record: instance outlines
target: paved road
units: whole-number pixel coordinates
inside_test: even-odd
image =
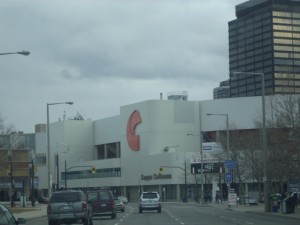
[[[133,203],[126,204],[126,213],[117,213],[117,218],[113,220],[108,217],[98,218],[93,219],[94,225],[299,225],[299,218],[288,217],[283,215],[277,214],[279,216],[274,216],[274,214],[228,210],[224,209],[224,207],[217,207],[213,204],[204,206],[192,204],[178,203],[164,203],[162,213],[158,213],[155,211],[146,211],[141,214],[138,213],[138,205]],[[34,219],[30,219],[27,224],[30,225],[34,225],[47,224],[47,218],[45,217]]]

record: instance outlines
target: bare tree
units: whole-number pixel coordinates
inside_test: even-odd
[[[260,140],[260,132],[255,129],[247,130],[243,130],[236,128],[231,127],[229,135],[230,135],[230,145],[228,151],[226,147],[227,143],[227,137],[226,131],[221,132],[217,140],[225,150],[223,157],[223,159],[229,159],[235,161],[235,166],[233,169],[229,169],[228,172],[234,172],[235,182],[239,184],[239,196],[245,196],[244,183],[254,182],[252,183],[262,182],[263,178],[263,169],[262,154]]]
[[[268,97],[268,101],[266,103],[266,112],[267,134],[267,148],[268,152],[267,156],[268,174],[269,179],[272,183],[273,191],[280,191],[277,189],[283,190],[283,185],[291,178],[299,175],[300,149],[300,117],[299,111],[300,95],[277,95]],[[256,127],[261,127],[261,121],[255,121]]]
[[[10,150],[11,148],[11,143],[15,141],[16,140],[11,140],[11,138],[10,134],[16,130],[14,125],[10,124],[9,125],[5,124],[5,120],[0,111],[0,148]],[[7,156],[2,156],[4,157],[0,158],[0,161],[7,160]],[[15,136],[12,138],[15,139]],[[9,151],[8,153],[10,153]]]

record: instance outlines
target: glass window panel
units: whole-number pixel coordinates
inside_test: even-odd
[[[251,65],[247,65],[246,68],[246,69],[250,71],[254,69],[254,65],[252,63]]]
[[[291,15],[292,18],[300,18],[300,13],[298,13],[292,12]]]
[[[276,18],[273,18],[273,23],[284,24],[292,24],[291,19]]]
[[[284,59],[280,59],[276,58],[275,60],[274,58],[274,63],[276,64],[289,65],[293,65],[294,60],[293,62],[293,60]]]
[[[289,12],[274,11],[273,10],[273,14],[272,12],[273,16],[282,17],[291,17],[291,13]]]
[[[286,25],[273,25],[273,29],[275,30],[282,31],[292,31],[292,26]]]
[[[116,143],[109,143],[111,144],[107,144],[107,157],[108,159],[113,158],[117,158],[117,152]]]
[[[98,145],[97,147],[98,159],[105,159],[105,145]]]

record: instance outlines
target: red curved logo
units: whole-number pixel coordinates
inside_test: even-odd
[[[137,125],[142,122],[139,111],[135,110],[131,115],[128,120],[127,127],[127,133],[126,131],[127,136],[127,140],[129,147],[133,150],[138,151],[140,148],[140,142],[139,135],[137,135],[135,134],[135,130]]]

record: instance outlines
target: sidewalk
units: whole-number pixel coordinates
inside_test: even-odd
[[[288,217],[299,218],[300,220],[300,207],[298,206],[299,207],[295,209],[295,213],[287,213],[289,214],[282,213],[281,209],[280,211],[279,209],[278,212],[265,212],[264,209],[264,204],[262,203],[257,204],[259,205],[245,205],[237,204],[239,205],[229,207],[226,200],[222,203],[213,203],[209,204],[210,206],[215,207],[222,208],[225,210],[229,210],[241,212],[250,213],[257,213],[268,214],[274,216],[279,216]]]
[[[31,219],[41,217],[43,217],[47,215],[47,204],[37,204],[35,207],[29,206],[23,208],[21,207],[16,207],[12,209],[11,210],[16,219],[19,218]]]

